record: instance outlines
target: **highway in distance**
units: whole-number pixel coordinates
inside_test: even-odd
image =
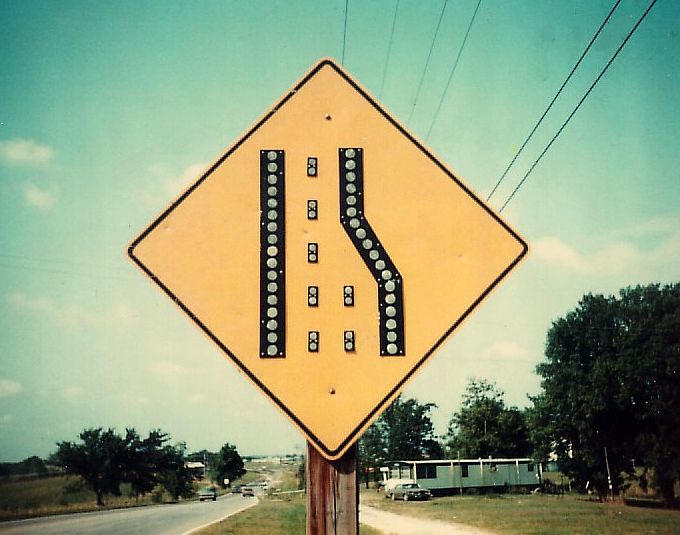
[[[241,511],[257,504],[258,500],[254,497],[243,497],[239,494],[229,494],[221,497],[217,501],[197,502],[150,506],[38,518],[0,523],[0,534],[5,535],[19,535],[39,533],[43,535],[67,534],[72,535],[128,535],[181,535]]]

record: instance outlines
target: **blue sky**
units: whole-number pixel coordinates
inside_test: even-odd
[[[0,455],[1,461],[51,453],[57,441],[72,439],[86,426],[162,428],[194,449],[216,449],[229,440],[246,454],[303,450],[300,434],[126,258],[126,247],[138,232],[321,57],[342,58],[345,1],[103,2],[5,0],[0,7]],[[540,385],[532,370],[542,358],[545,334],[552,321],[568,312],[585,292],[611,293],[627,285],[677,281],[680,273],[680,138],[680,70],[679,3],[660,0],[502,215],[530,242],[530,256],[445,345],[408,386],[405,394],[439,404],[434,416],[440,433],[458,404],[468,376],[495,379],[510,404],[524,406]],[[612,1],[482,1],[457,68],[434,125],[435,111],[477,1],[448,1],[415,109],[414,100],[444,1],[401,0],[388,59],[395,1],[349,2],[343,66],[404,123],[414,109],[409,128],[481,196],[486,197],[609,10]],[[603,33],[489,204],[498,209],[649,4],[645,1],[623,0]]]

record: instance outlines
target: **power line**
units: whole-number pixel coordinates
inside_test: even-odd
[[[92,260],[85,260],[74,257],[67,259],[40,257],[14,253],[0,253],[0,269],[27,270],[47,272],[70,275],[85,276],[123,280],[129,271],[110,263],[100,262]]]
[[[26,265],[19,265],[5,264],[0,261],[0,268],[17,270],[22,271],[27,270],[66,275],[91,277],[100,279],[119,280],[126,280],[126,277],[117,275],[99,272],[95,273],[89,272],[68,270]]]
[[[393,18],[391,30],[386,59],[384,67],[380,89],[379,94],[379,99],[381,98],[383,91],[388,67],[390,58],[393,40],[397,17],[400,0],[397,0],[396,3]]]
[[[346,40],[347,24],[348,10],[348,6],[349,0],[345,0],[345,9],[344,20],[343,41],[342,50],[341,63],[344,67],[345,52]]]
[[[539,119],[534,126],[498,180],[496,184],[486,199],[487,202],[494,194],[519,156],[522,152],[548,113],[586,55],[618,6],[622,0],[617,0],[595,33],[579,58]]]
[[[442,94],[436,110],[433,119],[426,136],[424,140],[428,139],[436,122],[446,94],[455,72],[467,40],[481,3],[481,0],[478,1],[468,26],[463,40],[460,47],[455,61],[449,76],[444,90]]]
[[[442,8],[434,34],[430,48],[428,53],[426,61],[418,86],[416,93],[409,116],[407,121],[407,125],[410,124],[422,87],[427,69],[429,65],[430,60],[443,17],[448,1],[449,0],[445,0]]]
[[[498,212],[502,212],[503,210],[512,199],[542,158],[547,152],[554,142],[564,129],[589,95],[593,89],[606,72],[630,38],[637,29],[652,8],[655,4],[657,0],[652,1],[630,32],[629,32],[608,62],[583,96],[565,121],[550,141],[506,200]]]

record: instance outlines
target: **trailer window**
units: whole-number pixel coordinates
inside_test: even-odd
[[[532,463],[528,463],[527,466],[527,471],[530,472],[534,472],[534,464]]]
[[[418,464],[416,467],[416,473],[417,479],[434,479],[437,477],[436,470],[436,465],[432,465]]]
[[[461,477],[467,478],[468,476],[469,478],[469,468],[467,464],[463,465],[461,465]]]

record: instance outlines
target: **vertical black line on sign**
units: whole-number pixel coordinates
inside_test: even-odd
[[[366,218],[364,210],[364,173],[362,148],[339,148],[339,176],[340,221],[345,231],[378,285],[378,304],[380,351],[382,356],[405,356],[403,301],[403,279]]]
[[[285,233],[285,152],[279,149],[265,149],[260,151],[260,358],[285,358]]]

